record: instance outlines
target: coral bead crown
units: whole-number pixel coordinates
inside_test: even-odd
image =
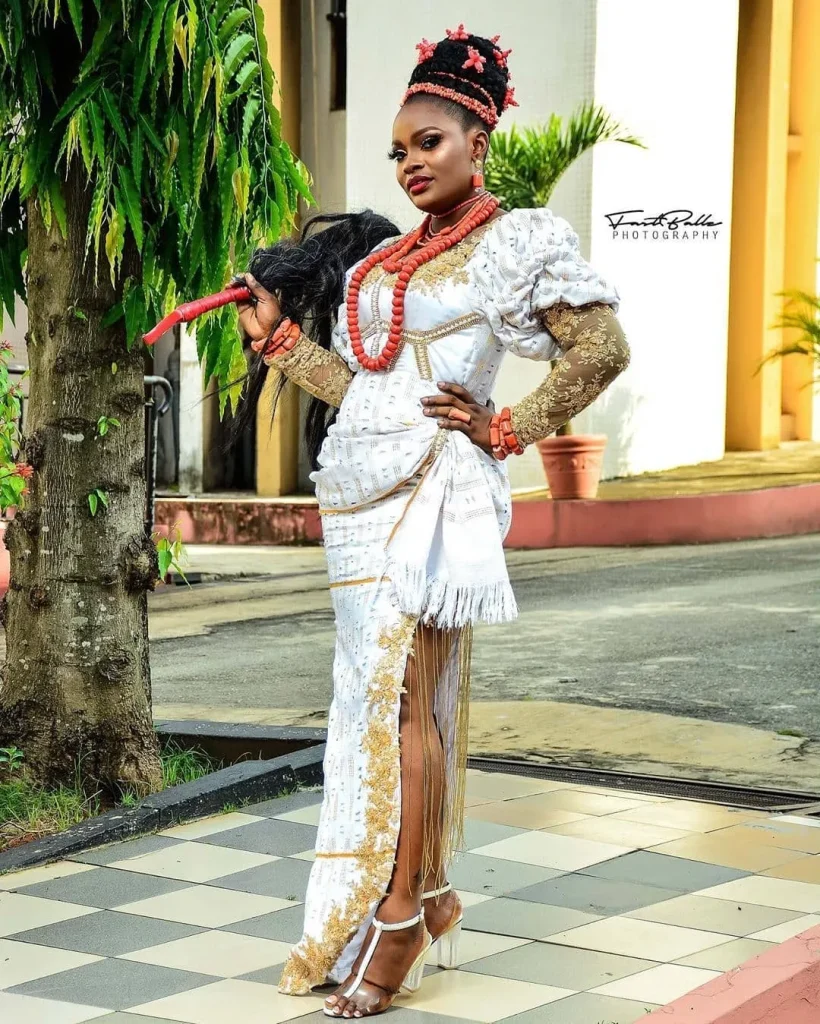
[[[509,85],[509,72],[507,60],[513,50],[500,47],[498,35],[488,39],[472,35],[461,22],[456,29],[446,29],[446,39],[434,44],[425,38],[416,44],[417,56],[416,68],[402,100],[402,105],[415,94],[424,93],[440,97],[459,104],[478,116],[492,130],[497,124],[501,113],[509,107],[518,105],[514,98],[514,91]]]

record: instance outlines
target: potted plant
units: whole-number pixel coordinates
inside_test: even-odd
[[[5,594],[9,584],[10,556],[5,544],[5,530],[9,519],[22,504],[28,491],[28,482],[33,472],[32,467],[19,459],[21,441],[20,424],[22,404],[22,386],[20,382],[12,383],[8,365],[13,352],[9,341],[1,341],[0,346],[0,536],[3,542],[0,546],[0,594]]]
[[[640,140],[626,132],[602,107],[587,102],[572,114],[564,125],[561,117],[553,114],[546,124],[519,129],[514,126],[508,133],[494,133],[485,168],[486,187],[498,197],[504,209],[546,207],[561,176],[580,155],[601,141],[620,142],[645,148]],[[596,495],[606,441],[606,435],[581,435],[572,433],[571,423],[566,423],[556,434],[537,443],[553,499],[592,498]]]

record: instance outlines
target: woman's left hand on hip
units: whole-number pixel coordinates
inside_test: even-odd
[[[478,404],[470,393],[460,385],[453,383],[438,382],[438,389],[442,393],[420,399],[426,416],[437,417],[438,427],[451,430],[458,430],[466,434],[472,442],[486,452],[491,453],[489,425],[494,411],[491,402],[487,406]]]

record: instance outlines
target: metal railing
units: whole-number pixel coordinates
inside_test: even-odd
[[[150,537],[154,530],[157,457],[157,438],[159,418],[165,415],[172,406],[173,394],[173,387],[166,378],[158,376],[144,376],[144,383],[146,392],[145,407],[145,449],[146,497],[145,532]],[[159,404],[155,403],[155,388],[160,388],[164,394]]]

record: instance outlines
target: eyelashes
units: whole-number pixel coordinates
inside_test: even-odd
[[[424,138],[419,147],[429,151],[436,148],[440,143],[442,139],[442,135],[431,135]],[[403,159],[406,155],[405,150],[393,147],[387,153],[387,160],[396,161]]]

